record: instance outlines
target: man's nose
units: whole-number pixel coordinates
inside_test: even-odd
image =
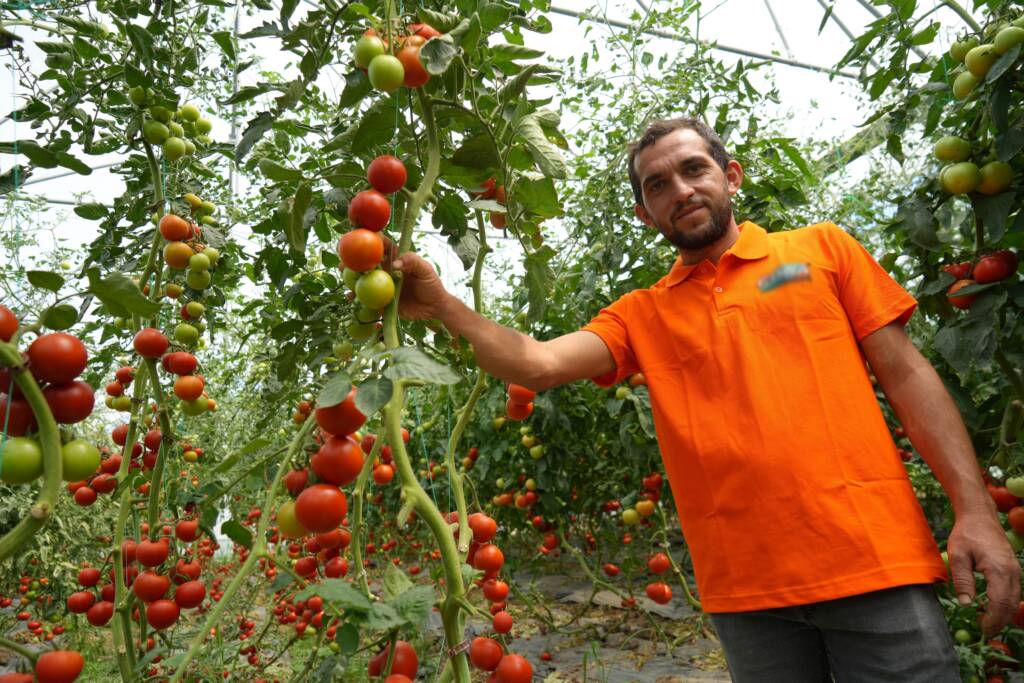
[[[677,175],[672,175],[670,182],[670,187],[673,199],[678,203],[684,205],[688,205],[692,199],[694,194],[694,190],[690,183],[683,178]]]

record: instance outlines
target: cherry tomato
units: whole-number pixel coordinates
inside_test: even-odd
[[[402,161],[393,155],[381,155],[374,159],[367,168],[367,178],[372,187],[377,191],[383,194],[391,194],[401,189],[407,181],[407,171]]]
[[[520,421],[524,420],[531,415],[534,407],[533,403],[522,404],[514,403],[510,398],[506,404],[506,414],[509,419]]]
[[[87,365],[88,355],[85,347],[80,340],[72,335],[62,332],[57,332],[39,336],[27,349],[32,373],[36,379],[54,384],[64,384],[70,382],[80,375]]]
[[[497,534],[497,524],[494,519],[483,513],[472,513],[467,520],[469,527],[473,530],[474,540],[478,543],[485,543],[491,540]]]
[[[141,541],[136,547],[135,555],[138,562],[143,565],[149,567],[154,567],[160,565],[167,559],[169,552],[169,545],[161,541]]]
[[[388,199],[382,194],[375,190],[365,190],[356,194],[349,204],[348,211],[348,217],[355,228],[362,228],[377,232],[383,229],[388,223],[390,219],[391,209]]]
[[[161,219],[159,223],[159,230],[163,238],[168,241],[183,241],[191,237],[192,231],[190,224],[184,219],[174,214],[166,214]]]
[[[961,309],[965,309],[969,308],[978,295],[970,295],[952,296],[959,290],[970,285],[975,284],[975,281],[970,279],[963,279],[954,283],[947,291],[947,296],[951,304],[955,307]]]
[[[133,346],[136,352],[141,356],[147,358],[156,358],[162,356],[166,351],[169,345],[169,341],[163,333],[154,328],[144,328],[135,335],[133,342]]]
[[[151,603],[164,597],[170,587],[171,581],[167,576],[161,575],[151,570],[148,570],[138,575],[132,583],[132,590],[139,599],[146,603]]]
[[[101,600],[92,606],[86,613],[87,619],[91,625],[100,627],[106,625],[113,616],[114,608],[113,602],[106,600]]]
[[[17,330],[19,325],[18,319],[11,309],[4,305],[0,305],[0,340],[8,343]]]
[[[335,436],[345,436],[353,433],[365,423],[366,417],[355,407],[355,396],[356,388],[353,387],[345,400],[333,406],[317,408],[315,412],[316,419],[321,429]]]
[[[61,450],[62,466],[62,476],[65,481],[71,482],[84,480],[95,473],[100,465],[101,459],[99,449],[88,440],[79,438],[71,441],[63,445]]]
[[[486,544],[479,547],[476,552],[474,558],[474,567],[485,572],[498,572],[504,564],[504,556],[501,550],[496,546],[492,544]]]
[[[206,589],[204,584],[200,581],[196,580],[191,580],[176,587],[174,599],[177,605],[181,608],[187,609],[199,606],[206,597]]]
[[[199,522],[196,520],[179,520],[175,527],[175,534],[178,539],[184,542],[192,542],[198,537],[199,529]]]
[[[973,276],[974,280],[979,283],[988,283],[1001,281],[1007,278],[1015,272],[1017,267],[1017,257],[1011,250],[1004,250],[981,258],[974,267]]]
[[[35,675],[39,683],[71,683],[77,679],[84,667],[84,659],[81,654],[75,651],[63,650],[46,651],[37,658],[35,665]]]
[[[537,393],[523,386],[513,383],[509,385],[508,392],[509,400],[516,404],[523,405],[531,403],[537,394]]]
[[[358,228],[345,234],[338,243],[338,254],[345,267],[357,272],[369,271],[377,267],[380,263],[384,253],[384,247],[383,240],[374,232],[366,229]]]
[[[24,484],[33,481],[43,474],[42,450],[35,440],[28,437],[11,437],[6,440],[0,450],[0,479],[9,484]]]
[[[95,603],[95,595],[90,591],[79,591],[72,594],[68,597],[66,602],[68,610],[73,613],[80,614],[87,612],[90,607]]]
[[[310,464],[313,470],[321,480],[333,484],[344,486],[354,481],[358,476],[364,464],[363,452],[358,443],[349,436],[330,436],[311,459]]]
[[[648,597],[655,602],[659,604],[665,604],[671,601],[672,597],[672,590],[668,585],[662,582],[655,582],[647,585],[645,590]]]
[[[315,484],[302,492],[295,501],[295,515],[299,523],[309,531],[318,532],[327,532],[339,526],[347,512],[347,501],[345,495],[337,486],[329,484]]]
[[[403,84],[409,88],[419,88],[426,84],[430,78],[430,74],[423,65],[420,59],[420,46],[408,42],[398,53],[397,58],[403,67],[404,71]]]
[[[205,385],[204,381],[200,377],[193,375],[184,375],[177,378],[174,384],[173,390],[175,395],[180,399],[186,401],[193,401],[197,399],[202,395]]]
[[[36,423],[34,413],[25,399],[17,397],[12,399],[5,395],[0,393],[0,420],[7,419],[7,436],[23,436],[30,430],[35,429]]]
[[[396,640],[395,645],[395,653],[392,661],[391,674],[400,674],[415,679],[418,669],[418,656],[412,645],[402,640]],[[370,677],[382,675],[390,650],[390,644],[369,661],[368,670]]]
[[[659,575],[669,570],[670,566],[670,560],[666,554],[659,552],[650,557],[647,563],[648,570],[653,574]]]
[[[491,638],[481,636],[474,639],[471,644],[469,652],[469,657],[474,666],[484,671],[492,671],[497,668],[503,656],[503,652],[500,644]]]
[[[533,669],[529,661],[521,656],[513,654],[507,654],[501,660],[495,672],[497,683],[530,683],[533,677]]]
[[[180,611],[177,604],[173,601],[165,599],[160,599],[150,604],[146,609],[146,617],[147,621],[151,627],[158,630],[162,630],[168,628],[176,623],[179,617]]]
[[[372,475],[375,483],[381,486],[387,485],[393,480],[394,474],[394,468],[390,465],[384,463],[373,468]]]

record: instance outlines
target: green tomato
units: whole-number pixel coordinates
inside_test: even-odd
[[[945,191],[955,195],[962,195],[974,191],[982,181],[981,173],[977,166],[970,162],[960,162],[947,167],[940,173],[940,184]]]
[[[355,293],[359,302],[370,309],[382,309],[391,303],[395,295],[395,286],[391,275],[382,269],[377,269],[361,276],[356,284]]]
[[[623,511],[622,516],[622,520],[625,525],[634,526],[639,524],[640,520],[639,513],[634,509],[630,508]]]
[[[308,530],[299,521],[295,512],[295,503],[289,500],[281,505],[277,513],[277,523],[282,535],[286,538],[300,538],[308,534]]]
[[[209,256],[202,252],[191,255],[189,262],[189,268],[194,271],[207,271],[212,265],[209,259]]]
[[[365,324],[357,322],[352,322],[347,326],[346,330],[350,337],[357,341],[365,341],[374,335],[376,331],[376,323],[369,323]]]
[[[193,104],[189,103],[182,106],[180,110],[180,116],[184,121],[195,122],[200,118],[200,110]]]
[[[215,248],[207,246],[209,247],[204,248],[200,253],[206,256],[209,260],[211,267],[216,265],[219,260],[220,255],[218,250]]]
[[[145,88],[141,86],[136,86],[129,89],[129,98],[134,105],[139,106],[143,105],[147,98],[147,94]]]
[[[506,423],[506,417],[497,417],[492,419],[492,428],[497,431],[501,429]]]
[[[156,145],[163,144],[169,136],[169,128],[160,122],[151,119],[146,121],[143,127],[143,136],[148,143],[152,145]]]
[[[186,139],[184,142],[186,150],[186,155],[190,156],[195,154],[197,149],[195,144],[190,140]]]
[[[171,162],[176,161],[187,153],[187,148],[185,141],[177,137],[168,137],[163,144],[163,149],[165,157]]]
[[[209,399],[203,395],[193,401],[178,401],[183,413],[189,416],[198,416],[208,411],[209,405]]]
[[[208,135],[212,130],[212,122],[208,119],[200,118],[194,122],[195,129],[198,135]]]
[[[956,62],[961,63],[963,62],[968,52],[978,45],[978,39],[975,37],[971,37],[963,41],[957,41],[953,43],[949,50],[949,54]]]
[[[984,78],[999,57],[992,44],[984,44],[973,48],[966,54],[964,62],[969,72],[979,79]]]
[[[370,323],[375,322],[381,318],[382,313],[380,310],[368,308],[361,304],[356,307],[354,312],[354,316],[359,323]]]
[[[544,445],[538,444],[529,449],[529,454],[534,460],[538,460],[544,457]]]
[[[199,338],[199,332],[193,325],[186,323],[181,323],[176,326],[174,333],[175,339],[180,343],[187,346],[193,345]]]
[[[1006,487],[1012,495],[1019,497],[1024,498],[1024,476],[1019,476],[1015,477],[1011,477],[1006,480]]]
[[[360,272],[347,268],[343,268],[343,279],[348,289],[354,292],[356,288],[356,284],[361,276]]]
[[[123,395],[122,396],[114,397],[111,403],[111,407],[115,410],[122,412],[127,412],[131,410],[132,405],[130,396]]]
[[[216,212],[216,205],[212,202],[208,200],[203,200],[200,204],[198,208],[196,208],[195,213],[200,216],[212,214]]]
[[[352,356],[354,352],[354,348],[351,342],[346,341],[333,344],[332,350],[335,356],[342,361],[348,361]]]
[[[36,479],[43,474],[43,457],[41,448],[35,440],[27,437],[9,437],[0,450],[0,479],[9,484],[26,484]]]
[[[1024,28],[1016,26],[1011,26],[1002,29],[996,36],[993,43],[993,48],[996,53],[1001,55],[1018,45],[1024,42]]]
[[[193,301],[186,304],[186,311],[191,318],[199,318],[205,313],[205,307],[201,302]]]
[[[405,73],[404,68],[400,60],[391,55],[383,54],[374,58],[368,69],[369,81],[374,89],[385,92],[393,92],[403,85]]]
[[[152,118],[163,123],[167,123],[171,121],[172,116],[172,112],[163,106],[155,105],[149,107],[149,113]]]
[[[971,151],[971,145],[967,140],[953,135],[947,135],[940,139],[934,146],[934,154],[938,160],[946,162],[960,162],[968,159]]]
[[[354,59],[357,66],[363,69],[367,69],[375,58],[386,53],[386,47],[381,37],[369,35],[371,36],[362,36],[357,42],[354,49]]]
[[[189,287],[195,290],[200,291],[204,290],[209,287],[212,281],[212,276],[208,270],[199,271],[189,270],[186,275],[186,282]]]
[[[971,95],[980,80],[968,71],[964,71],[957,76],[953,82],[952,91],[955,98],[959,100],[965,99]]]
[[[965,629],[958,629],[955,634],[954,637],[957,642],[964,645],[970,644],[974,639],[971,633]]]
[[[619,386],[615,392],[615,398],[619,400],[624,400],[629,397],[632,393],[628,386]]]
[[[171,120],[167,125],[168,130],[171,136],[180,138],[184,137],[184,130],[181,125]]]
[[[85,480],[94,473],[100,464],[101,457],[98,448],[90,442],[84,439],[76,439],[69,442],[62,447],[63,480],[70,482],[75,482]]]

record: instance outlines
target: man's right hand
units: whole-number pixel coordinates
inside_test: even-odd
[[[392,271],[401,271],[404,275],[398,310],[401,317],[416,320],[441,319],[443,310],[452,297],[444,287],[434,268],[420,256],[412,252],[406,252],[392,262]]]

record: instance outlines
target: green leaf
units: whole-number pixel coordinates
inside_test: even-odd
[[[133,47],[143,62],[146,63],[153,61],[153,37],[145,27],[130,22],[125,24],[125,31]]]
[[[396,566],[389,563],[385,571],[383,582],[384,598],[390,601],[393,598],[401,594],[409,589],[414,585],[405,573]]]
[[[1015,192],[1011,190],[994,196],[980,196],[974,200],[974,207],[980,217],[989,241],[995,243],[1002,239],[1005,232],[1006,220],[1015,205]]]
[[[415,626],[421,626],[425,624],[436,601],[435,589],[432,585],[412,585],[387,601],[405,622]],[[387,577],[385,577],[385,592],[387,592]],[[397,572],[404,577],[403,573]],[[390,565],[389,570],[394,566]]]
[[[393,384],[388,378],[371,378],[358,385],[355,397],[355,404],[361,413],[368,417],[376,413],[391,400],[393,389]]]
[[[345,75],[345,86],[338,104],[339,108],[349,108],[360,102],[372,89],[371,85],[366,74],[359,70],[355,70]]]
[[[63,285],[65,280],[62,276],[54,272],[34,270],[26,273],[27,278],[33,286],[49,290],[57,293]]]
[[[301,181],[305,178],[301,171],[283,166],[269,158],[265,157],[258,161],[258,168],[264,176],[271,180],[288,182]]]
[[[418,16],[422,23],[425,23],[443,33],[447,32],[451,30],[460,23],[461,19],[460,15],[439,12],[422,7],[418,11]]]
[[[296,319],[292,319],[283,322],[273,327],[270,334],[275,341],[283,341],[294,336],[303,329],[305,325],[304,321]]]
[[[546,307],[548,298],[554,282],[554,275],[549,265],[549,261],[554,255],[554,251],[545,246],[533,253],[528,255],[525,262],[526,270],[526,279],[528,298],[528,320],[535,321],[541,318]]]
[[[234,62],[236,59],[236,52],[231,31],[216,31],[210,35],[222,50],[229,61]]]
[[[919,198],[915,197],[901,204],[897,211],[894,224],[903,227],[907,232],[909,238],[918,245],[926,249],[934,249],[940,247],[941,243],[936,235],[936,221],[926,202]]]
[[[240,449],[220,462],[213,470],[214,475],[229,471],[242,457],[256,452],[271,444],[271,440],[265,437],[257,437],[246,444]]]
[[[464,269],[468,270],[475,264],[480,248],[480,243],[476,233],[468,231],[460,237],[455,235],[448,236],[448,243],[453,249],[463,265]]]
[[[824,28],[833,11],[834,5],[827,6],[817,31],[818,35],[820,35]]]
[[[558,148],[548,140],[541,125],[540,117],[545,114],[541,112],[535,112],[522,118],[519,122],[517,128],[518,137],[524,142],[534,160],[542,172],[548,177],[561,179],[568,178],[568,168]]]
[[[440,230],[442,234],[459,236],[465,233],[468,227],[465,202],[461,196],[449,192],[444,194],[436,201],[432,215],[432,225]]]
[[[225,522],[221,526],[220,531],[234,542],[247,548],[252,548],[252,535],[250,531],[243,526],[237,521],[232,519]]]
[[[93,60],[101,54],[100,49],[80,36],[76,36],[73,40],[74,49],[80,58],[84,60]]]
[[[352,382],[348,375],[343,372],[339,372],[326,383],[317,398],[317,407],[322,408],[330,407],[339,404],[344,401],[350,392],[352,387]]]
[[[377,101],[367,109],[362,118],[351,144],[351,151],[357,153],[368,151],[376,147],[390,142],[394,136],[396,125],[396,103],[394,95]]]
[[[405,378],[416,378],[429,383],[440,384],[455,384],[462,381],[462,377],[451,367],[435,360],[420,349],[413,347],[396,348],[391,354],[391,362],[383,375],[394,380]]]
[[[399,627],[405,625],[405,621],[392,606],[386,603],[373,603],[367,615],[366,622],[367,627],[374,631],[383,631]]]
[[[1010,162],[1024,147],[1024,128],[1014,127],[1001,134],[996,136],[995,143],[995,149],[999,159],[1006,162]]]
[[[427,72],[436,76],[444,73],[458,54],[459,50],[451,36],[443,35],[431,39],[420,48],[420,59]]]
[[[269,83],[265,83],[255,86],[245,86],[241,88],[234,94],[223,100],[217,100],[220,105],[230,105],[248,101],[268,92],[275,89],[274,85]]]
[[[1018,44],[1006,52],[994,63],[985,76],[985,83],[991,83],[997,80],[1012,67],[1021,53],[1022,46]]]
[[[340,653],[347,656],[350,656],[358,651],[360,638],[358,628],[350,622],[341,626],[337,631],[335,637],[335,641],[340,647]]]
[[[477,14],[473,14],[468,21],[462,23],[454,30],[450,34],[454,39],[458,40],[459,45],[466,54],[473,53],[476,49],[482,34],[482,29],[479,16]]]
[[[93,169],[77,158],[65,152],[56,152],[55,156],[58,164],[63,167],[76,172],[81,175],[90,175]]]
[[[64,330],[69,328],[77,322],[78,318],[78,312],[76,308],[68,304],[59,304],[45,309],[41,317],[41,321],[44,326],[53,330]]]
[[[306,215],[312,200],[312,184],[306,181],[298,189],[292,201],[290,228],[288,234],[290,246],[295,253],[302,254],[305,250],[307,240]]]
[[[296,599],[304,601],[315,596],[319,596],[326,602],[343,609],[364,613],[369,611],[372,604],[365,594],[360,592],[350,584],[342,579],[328,578],[316,584],[311,584],[297,594]]]
[[[89,220],[99,220],[105,218],[108,214],[108,210],[104,205],[97,203],[87,203],[74,207],[73,212],[82,218]]]
[[[271,128],[276,118],[271,112],[261,112],[254,118],[250,120],[237,145],[235,153],[236,159],[236,163],[240,163],[248,153],[256,142],[263,136],[265,132]]]
[[[490,136],[485,133],[481,133],[471,137],[466,138],[452,156],[451,161],[454,165],[480,169],[486,169],[498,167],[501,163]]]
[[[55,168],[58,164],[56,155],[52,152],[34,141],[28,140],[21,140],[8,147],[9,143],[4,145],[0,151],[7,153],[19,153],[25,156],[36,166],[44,168]]]
[[[478,8],[478,14],[482,30],[489,34],[506,22],[511,15],[512,9],[504,4],[493,2],[487,2]]]
[[[529,64],[513,78],[504,85],[498,92],[498,99],[502,102],[509,102],[518,99],[524,91],[530,79],[541,67],[537,64]]]
[[[523,59],[534,59],[545,55],[543,51],[517,45],[503,44],[494,45],[491,49],[491,55],[495,62],[505,62]]]
[[[515,190],[515,199],[531,212],[545,218],[557,217],[563,214],[562,208],[559,202],[553,180],[549,178],[531,179],[525,178],[516,183]]]
[[[117,317],[127,318],[132,314],[136,314],[144,318],[151,318],[160,310],[161,305],[145,297],[134,282],[127,276],[122,273],[113,273],[102,279],[98,268],[92,268],[86,272],[89,280],[89,291],[99,299],[111,314]]]

